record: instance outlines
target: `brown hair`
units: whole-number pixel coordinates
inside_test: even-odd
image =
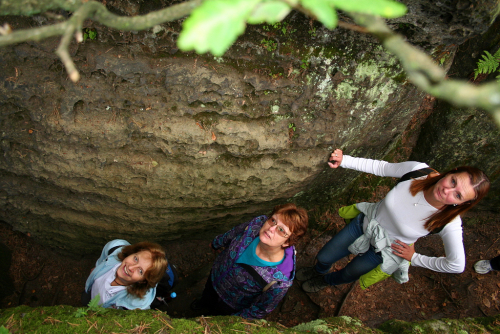
[[[486,174],[478,168],[467,166],[462,166],[454,169],[443,174],[430,173],[426,178],[413,180],[410,186],[410,192],[414,197],[418,192],[427,190],[434,186],[438,181],[450,174],[456,174],[465,172],[469,175],[471,183],[476,195],[474,199],[455,206],[451,205],[446,205],[440,209],[435,213],[428,217],[424,227],[430,231],[444,226],[457,216],[466,212],[476,205],[488,192],[490,187],[490,181]]]
[[[132,295],[138,298],[143,298],[147,291],[151,288],[155,287],[162,278],[167,268],[167,261],[165,253],[162,247],[156,243],[146,242],[141,242],[123,247],[121,251],[118,255],[118,258],[122,261],[127,257],[142,251],[149,251],[151,255],[152,266],[144,273],[144,280],[127,286],[127,292]]]
[[[306,210],[302,208],[298,207],[292,203],[283,204],[275,206],[270,216],[279,215],[282,222],[289,228],[291,233],[287,241],[289,247],[295,244],[305,233],[307,229],[308,225],[308,216]]]

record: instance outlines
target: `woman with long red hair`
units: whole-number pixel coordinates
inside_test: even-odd
[[[444,173],[432,172],[423,176],[410,178],[397,184],[382,201],[375,203],[356,203],[359,214],[321,249],[316,258],[317,262],[314,267],[303,268],[297,271],[296,278],[305,281],[302,286],[306,292],[316,292],[329,285],[338,285],[355,281],[380,266],[383,271],[392,265],[402,265],[402,260],[411,261],[411,265],[426,268],[437,272],[460,273],[465,270],[465,256],[462,226],[460,215],[474,207],[487,193],[491,184],[485,173],[475,167],[461,166]],[[343,167],[377,175],[400,178],[410,172],[428,168],[428,164],[417,162],[390,163],[383,161],[352,157],[344,154],[340,149],[336,149],[331,155],[328,163],[331,168]],[[437,233],[443,240],[446,255],[442,257],[431,257],[416,253],[413,244],[421,237],[432,232]],[[328,273],[333,263],[350,254],[358,255],[339,271]],[[364,252],[353,252],[359,245],[365,245]]]

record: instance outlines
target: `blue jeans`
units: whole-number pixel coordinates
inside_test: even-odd
[[[493,270],[500,270],[500,255],[490,260],[490,264]]]
[[[363,234],[363,224],[364,214],[361,213],[356,217],[327,243],[323,247],[319,252],[317,256],[317,262],[315,266],[316,271],[323,274],[328,272],[334,263],[350,254],[348,247],[359,237]],[[357,256],[345,266],[342,270],[325,275],[323,280],[331,285],[338,285],[353,282],[360,278],[363,274],[367,273],[382,263],[382,258],[380,254],[375,253],[374,249],[370,245],[370,249],[365,253]]]

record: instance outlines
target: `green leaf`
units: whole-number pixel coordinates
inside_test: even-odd
[[[492,56],[498,59],[499,61],[500,59],[500,48],[495,52],[496,53]]]
[[[87,312],[85,308],[78,308],[74,315],[75,317],[80,318],[78,317],[83,317],[87,315]]]
[[[177,43],[180,49],[184,51],[195,50],[199,55],[209,51],[216,56],[222,56],[225,52],[244,31],[246,26],[246,21],[256,6],[261,0],[205,0],[199,7],[194,10],[189,18],[184,22],[182,31],[179,36]]]
[[[474,79],[476,79],[479,74],[488,74],[492,73],[496,71],[500,63],[500,49],[493,55],[491,55],[488,51],[484,51],[485,54],[481,55],[483,59],[480,59],[477,63],[477,67],[474,71],[475,75]]]
[[[104,314],[110,310],[101,306],[100,305],[98,310],[96,310],[96,313],[101,314],[101,315]]]
[[[288,15],[292,8],[287,4],[281,1],[268,1],[257,5],[251,15],[248,19],[247,22],[251,24],[260,24],[266,22],[270,24],[273,24],[282,20]]]
[[[92,40],[94,40],[96,37],[97,36],[97,32],[92,30],[90,30],[89,33],[89,38]]]
[[[90,310],[94,311],[98,310],[99,306],[100,294],[98,294],[89,302],[88,307]]]
[[[336,8],[343,10],[347,12],[356,12],[360,13],[376,15],[387,18],[395,18],[400,17],[406,14],[407,10],[406,6],[403,4],[395,1],[389,0],[329,0]]]
[[[328,28],[331,29],[336,28],[338,20],[337,14],[332,5],[332,0],[301,0],[302,6],[310,11],[317,19],[319,21]],[[350,0],[348,1],[354,1]]]

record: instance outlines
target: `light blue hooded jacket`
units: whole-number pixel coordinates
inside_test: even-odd
[[[116,249],[108,256],[109,250],[117,246],[127,246],[131,244],[128,241],[120,239],[115,239],[115,240],[108,242],[103,249],[101,255],[97,261],[94,269],[86,281],[85,291],[90,292],[95,280],[103,275],[113,268],[117,264],[122,262],[118,259],[118,255],[121,251],[122,247]],[[107,308],[138,309],[149,309],[155,297],[156,291],[156,287],[148,290],[143,298],[138,298],[130,294],[125,290],[119,292],[103,304],[102,307]]]

